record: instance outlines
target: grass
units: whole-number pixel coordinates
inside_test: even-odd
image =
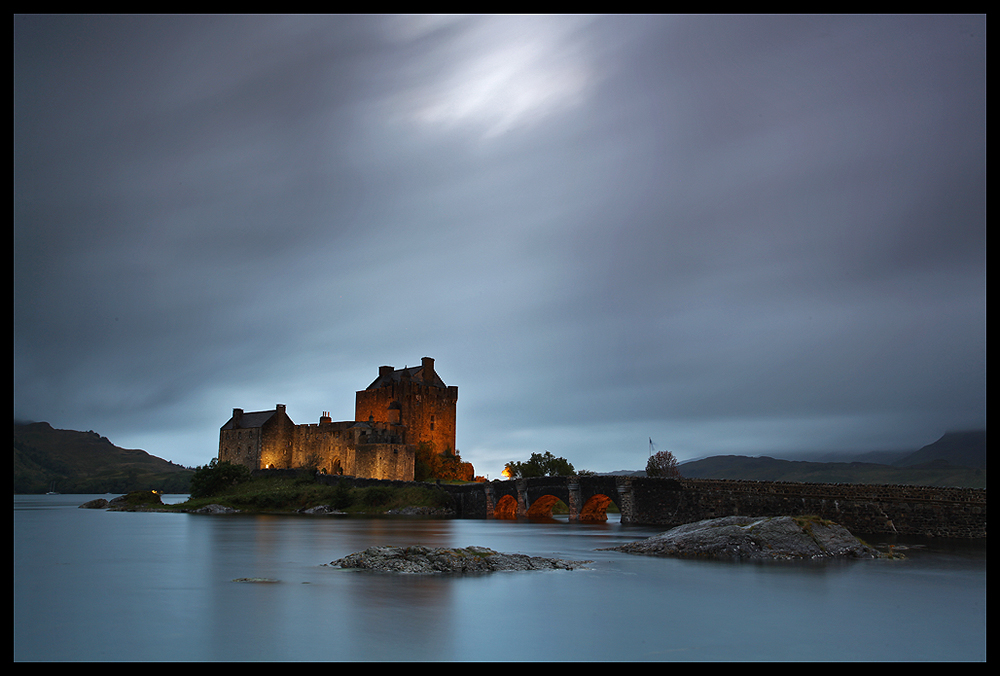
[[[433,486],[416,486],[396,487],[384,486],[352,487],[345,481],[332,486],[315,482],[311,478],[261,477],[236,485],[214,495],[185,501],[171,507],[180,510],[196,509],[211,504],[220,504],[246,512],[289,513],[321,505],[329,505],[334,509],[348,513],[383,513],[391,509],[414,507],[445,508],[451,506],[453,499],[448,493]]]

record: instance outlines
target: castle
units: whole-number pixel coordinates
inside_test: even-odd
[[[367,478],[410,481],[414,480],[417,445],[428,441],[435,452],[455,452],[457,386],[447,386],[434,370],[434,359],[424,357],[420,366],[395,369],[391,366],[381,366],[376,379],[365,389],[356,393],[355,421],[333,422],[327,412],[323,412],[317,424],[296,424],[288,417],[284,405],[278,404],[274,410],[250,412],[234,408],[232,418],[220,429],[219,460],[247,466],[251,469],[314,467],[327,473]]]

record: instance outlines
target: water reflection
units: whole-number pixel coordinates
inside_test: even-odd
[[[77,509],[89,496],[16,496],[15,501],[15,660],[568,660],[985,660],[985,550],[948,544],[910,549],[910,559],[890,561],[760,564],[673,560],[598,550],[654,534],[658,529],[621,526],[615,514],[605,523],[571,523],[562,516],[543,521],[463,520],[119,513]],[[370,545],[485,546],[501,551],[594,561],[586,570],[496,574],[468,577],[388,575],[337,569],[324,564]],[[276,584],[233,583],[237,578],[271,578]]]

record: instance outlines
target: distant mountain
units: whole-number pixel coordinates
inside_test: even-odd
[[[25,423],[14,423],[14,494],[55,492],[66,493],[123,493],[135,490],[157,490],[164,493],[187,493],[193,471],[149,454],[145,451],[118,448],[106,438],[92,431],[84,432],[54,429],[47,422]]]
[[[913,453],[913,449],[906,450],[896,450],[853,452],[849,451],[831,452],[790,457],[785,459],[806,460],[816,462],[858,462],[893,465],[903,458]]]
[[[981,430],[949,432],[936,441],[892,463],[898,466],[911,466],[940,461],[944,461],[951,465],[980,469],[986,469],[986,430]]]
[[[784,460],[765,456],[755,457],[729,455],[715,456],[679,464],[679,470],[685,478],[704,478],[829,483],[893,484],[972,487],[986,488],[985,453],[985,430],[972,432],[951,432],[932,444],[897,458],[890,464],[854,461],[842,462],[827,462]]]

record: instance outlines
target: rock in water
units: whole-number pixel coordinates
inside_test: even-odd
[[[818,559],[839,557],[854,558],[880,558],[884,555],[856,538],[844,526],[814,517],[761,517],[731,516],[686,524],[644,540],[608,549],[629,553],[671,557],[756,560]]]
[[[98,498],[93,500],[86,502],[80,505],[79,508],[90,509],[106,509],[109,504],[109,500],[102,498]]]
[[[432,548],[418,545],[409,547],[372,547],[362,552],[357,552],[332,562],[331,565],[343,568],[375,570],[385,572],[418,573],[479,573],[514,570],[570,570],[580,567],[589,561],[569,561],[522,555],[498,553],[486,547],[448,548]]]

